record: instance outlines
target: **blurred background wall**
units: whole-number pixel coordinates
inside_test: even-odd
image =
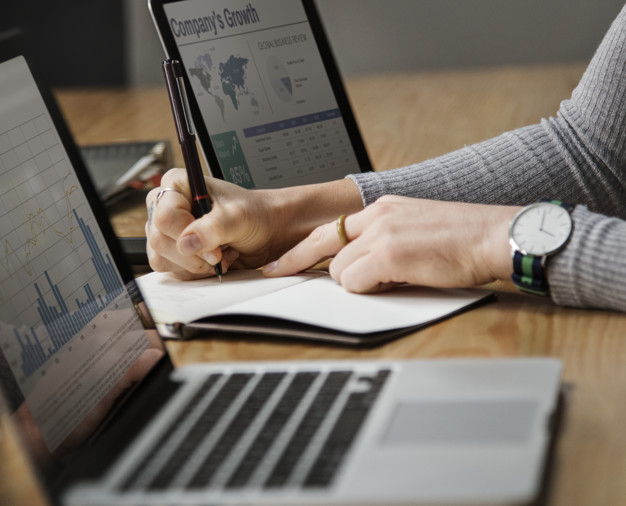
[[[125,58],[127,46],[124,35],[123,24],[125,20],[124,5],[128,0],[0,0],[0,30],[18,27],[24,32],[31,51],[38,61],[38,68],[51,85],[62,86],[114,85],[124,83],[126,79],[123,62]]]
[[[362,73],[582,61],[590,58],[612,20],[624,4],[622,0],[316,0],[341,71],[345,75],[357,75]],[[0,10],[0,29],[19,24],[23,26],[31,39],[49,81],[56,86],[149,85],[162,83],[160,63],[164,55],[148,12],[146,0],[5,0]],[[244,4],[249,0],[232,0]]]

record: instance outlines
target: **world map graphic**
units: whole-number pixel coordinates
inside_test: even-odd
[[[212,99],[220,111],[222,120],[226,122],[227,104],[233,105],[234,111],[238,111],[243,107],[249,107],[253,113],[258,113],[260,107],[255,95],[248,87],[247,80],[247,66],[250,59],[236,55],[230,55],[225,61],[215,64],[211,55],[206,53],[197,57],[192,68],[188,69],[191,78],[196,78],[201,86]]]

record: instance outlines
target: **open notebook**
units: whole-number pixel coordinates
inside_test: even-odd
[[[348,292],[323,271],[309,271],[299,275],[280,278],[264,278],[259,270],[233,270],[224,276],[222,284],[215,277],[193,281],[179,281],[164,273],[151,273],[137,280],[161,334],[166,337],[184,339],[212,331],[229,331],[329,341],[351,344],[373,344],[398,337],[423,326],[471,307],[492,297],[493,293],[474,289],[437,289],[408,285],[400,285],[386,292],[363,295]]]

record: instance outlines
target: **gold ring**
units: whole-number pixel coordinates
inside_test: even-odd
[[[182,192],[174,188],[168,187],[161,189],[157,194],[155,204],[158,204],[159,201],[164,194],[169,191],[173,191],[178,193],[182,195]]]
[[[345,229],[345,223],[346,215],[342,214],[337,218],[336,225],[337,233],[340,240],[343,246],[347,245],[350,242],[347,236]]]

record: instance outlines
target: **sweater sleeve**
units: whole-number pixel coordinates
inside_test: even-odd
[[[553,198],[587,205],[594,211],[626,218],[626,201],[623,197],[626,184],[626,5],[610,28],[570,99],[563,101],[555,117],[542,120],[539,124],[524,127],[430,160],[406,167],[388,171],[349,175],[359,187],[365,206],[386,194],[394,194],[441,200],[496,204],[524,205],[540,198]]]
[[[436,158],[403,168],[383,172],[349,175],[359,187],[365,206],[386,194],[393,194],[441,200],[510,205],[525,205],[543,198],[557,199],[581,205],[573,214],[575,231],[566,248],[549,260],[548,273],[553,299],[559,304],[583,307],[599,307],[626,310],[626,263],[620,260],[619,252],[626,248],[626,183],[626,5],[611,26],[570,99],[563,101],[556,116]]]
[[[556,304],[578,307],[612,309],[626,312],[626,257],[623,253],[626,249],[626,221],[591,212],[584,206],[577,206],[573,213],[574,227],[572,235],[565,249],[549,259],[547,273],[552,299]]]

